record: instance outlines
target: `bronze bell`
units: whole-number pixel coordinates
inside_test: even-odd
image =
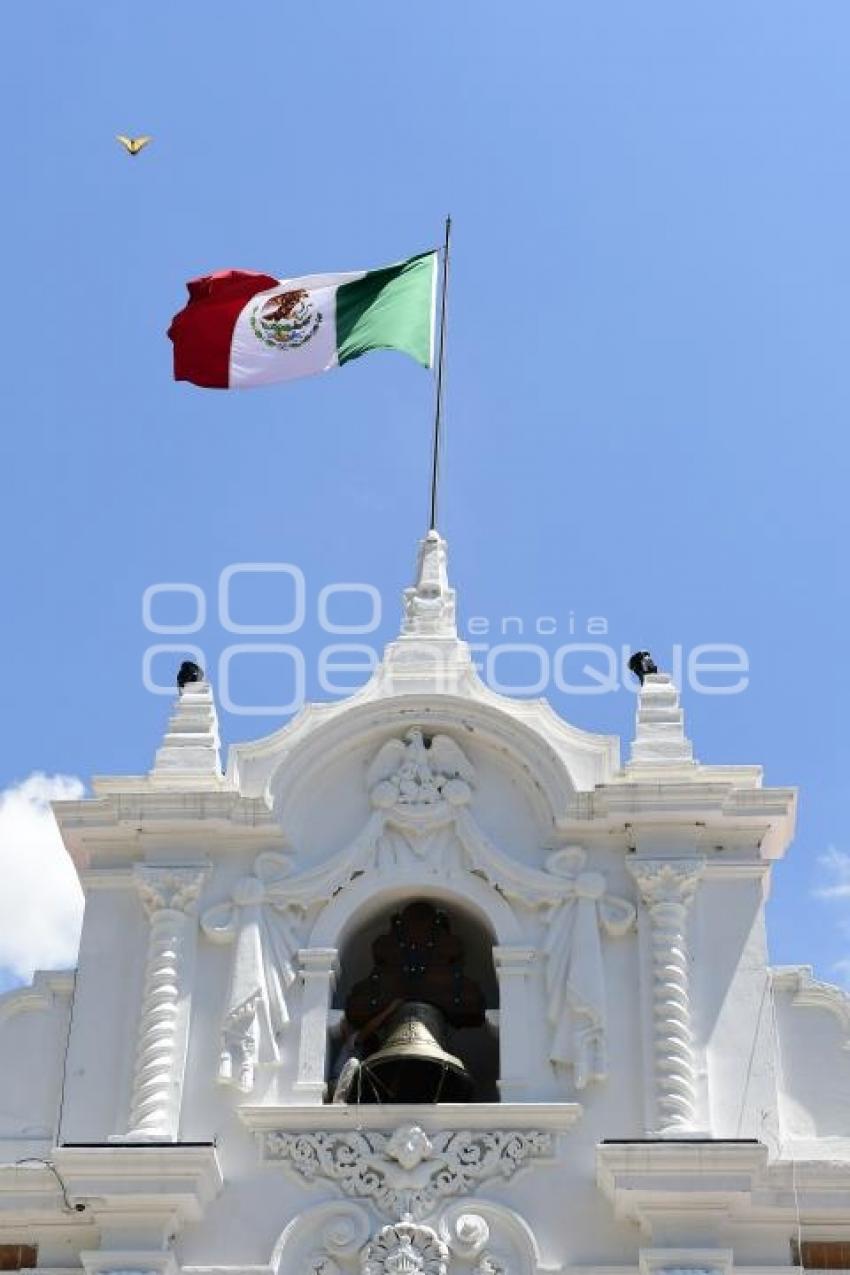
[[[367,1103],[428,1103],[469,1101],[474,1081],[462,1061],[444,1048],[446,1029],[444,1015],[436,1006],[424,1002],[410,1001],[404,1003],[393,1016],[382,1046],[363,1060],[354,1093],[349,1100]]]

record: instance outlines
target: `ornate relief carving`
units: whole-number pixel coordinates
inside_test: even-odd
[[[603,875],[586,869],[587,854],[581,847],[564,847],[549,855],[544,872],[513,860],[496,848],[483,834],[468,808],[476,773],[458,745],[446,735],[437,735],[426,748],[424,730],[412,727],[403,739],[387,740],[373,760],[366,777],[375,811],[361,836],[322,867],[309,873],[266,882],[264,900],[283,916],[287,910],[305,912],[329,900],[355,876],[417,865],[446,880],[475,873],[511,902],[545,911],[548,933],[545,944],[547,1006],[552,1032],[549,1058],[557,1066],[572,1067],[578,1090],[607,1074],[607,1017],[600,935],[623,936],[634,924],[635,910],[631,903],[609,893]],[[234,993],[230,1020],[235,1043],[222,1049],[248,1058],[243,1074],[250,1080],[255,1016],[252,1004]],[[281,958],[270,955],[272,934],[259,935],[267,969]],[[244,1007],[240,1018],[234,1013],[237,1005]],[[210,912],[203,919],[208,935]]]
[[[335,1202],[319,1205],[300,1214],[289,1224],[279,1242],[270,1267],[282,1272],[303,1271],[307,1275],[339,1275],[343,1269],[350,1270],[358,1263],[360,1256],[372,1233],[372,1226],[368,1215],[362,1207],[352,1204]]]
[[[643,902],[650,909],[667,904],[687,906],[692,900],[705,866],[701,859],[690,860],[639,860],[629,864],[629,869],[638,884]]]
[[[245,1093],[254,1088],[256,1066],[280,1061],[279,1036],[290,1019],[286,996],[295,979],[294,958],[298,946],[292,918],[284,915],[285,905],[273,889],[292,872],[291,861],[283,855],[269,851],[256,857],[253,874],[239,879],[233,888],[230,902],[206,909],[200,921],[204,932],[212,941],[235,943],[227,1001],[222,1023],[219,1081],[236,1085]]]
[[[307,1275],[339,1275],[341,1269],[337,1262],[326,1252],[317,1250],[307,1258],[305,1264]]]
[[[361,1268],[364,1275],[447,1275],[449,1253],[446,1245],[430,1227],[418,1225],[408,1219],[383,1227],[377,1234],[364,1252]]]
[[[450,1205],[441,1215],[438,1228],[440,1236],[447,1244],[453,1259],[453,1269],[484,1275],[537,1275],[541,1268],[539,1251],[532,1231],[520,1216],[502,1204],[473,1197]]]
[[[587,855],[581,847],[563,847],[548,857],[545,873],[512,861],[486,840],[462,800],[457,800],[451,825],[435,826],[432,832],[411,826],[410,819],[399,821],[399,807],[406,804],[384,788],[387,775],[398,776],[402,766],[424,767],[424,791],[429,791],[426,777],[434,768],[460,777],[448,781],[442,792],[447,800],[451,784],[466,787],[474,781],[474,772],[461,769],[465,759],[459,747],[445,736],[436,736],[429,751],[423,748],[421,731],[411,731],[406,746],[398,739],[384,745],[372,765],[366,781],[379,780],[372,790],[373,804],[394,803],[396,826],[383,828],[375,843],[378,860],[383,868],[426,854],[429,864],[441,874],[472,869],[512,901],[549,910],[545,947],[547,1006],[552,1032],[549,1057],[556,1066],[572,1066],[577,1090],[607,1075],[607,1020],[600,932],[613,936],[625,935],[635,922],[635,909],[630,902],[608,893],[603,874],[585,870]],[[426,759],[442,740],[436,765]],[[415,776],[409,778],[411,804],[415,804]],[[427,812],[433,804],[426,800],[416,808]],[[444,750],[447,759],[438,760]]]
[[[493,1254],[485,1253],[481,1258],[477,1265],[476,1270],[479,1275],[507,1275],[507,1267],[503,1261]]]
[[[394,806],[425,807],[443,803],[455,806],[466,804],[471,798],[471,788],[475,780],[475,771],[459,746],[448,735],[438,734],[428,741],[420,728],[411,728],[403,739],[390,739],[380,749],[367,771],[367,780],[372,804],[378,809],[388,809]]]
[[[515,1212],[496,1202],[469,1198],[450,1205],[431,1226],[405,1215],[375,1229],[365,1208],[352,1202],[324,1203],[304,1211],[288,1224],[275,1249],[269,1268],[283,1272],[302,1271],[307,1275],[431,1275],[448,1275],[448,1271],[468,1275],[538,1275],[542,1268],[535,1237],[525,1221]]]
[[[622,936],[632,927],[636,912],[629,902],[608,893],[604,874],[585,870],[587,855],[581,847],[565,847],[549,856],[545,866],[563,885],[564,897],[551,910],[545,947],[547,1007],[551,1027],[550,1060],[557,1065],[572,1065],[576,1089],[582,1090],[590,1081],[604,1079],[607,1074],[607,1012],[600,938],[600,929],[613,936]]]
[[[183,994],[186,945],[194,922],[194,911],[207,868],[135,866],[134,876],[142,901],[151,921],[146,963],[144,989],[132,1092],[128,1137],[138,1139],[176,1138],[182,1077],[177,1074],[180,1032],[180,1006]]]
[[[365,775],[374,810],[361,835],[319,867],[294,875],[289,860],[280,855],[260,855],[251,876],[240,881],[230,902],[204,912],[202,926],[210,939],[236,939],[231,986],[222,1029],[220,1078],[250,1091],[258,1063],[277,1059],[277,1036],[288,1017],[286,999],[301,920],[307,914],[315,915],[353,879],[414,867],[447,882],[464,882],[472,872],[510,904],[541,910],[548,928],[545,942],[547,1011],[551,1027],[550,1060],[558,1067],[572,1067],[577,1090],[607,1075],[607,1025],[601,935],[622,936],[633,926],[636,911],[630,902],[609,893],[604,876],[586,868],[587,856],[582,847],[562,847],[549,856],[544,871],[516,861],[494,846],[480,829],[469,808],[476,773],[460,746],[446,734],[438,734],[426,745],[426,731],[414,726],[403,737],[385,741]]]
[[[134,880],[143,905],[149,916],[164,910],[187,912],[194,910],[207,870],[194,867],[165,867],[137,864],[134,868]]]
[[[638,885],[643,903],[648,909],[652,927],[652,961],[656,1107],[661,1132],[671,1134],[694,1130],[697,1116],[697,1062],[693,1045],[690,997],[690,957],[687,940],[687,913],[704,868],[703,860],[649,860],[630,863],[629,868]]]
[[[451,1222],[446,1222],[443,1228],[445,1236],[452,1250],[460,1256],[472,1259],[480,1255],[490,1237],[490,1228],[487,1222],[480,1214],[470,1213],[461,1213]]]
[[[407,1214],[416,1219],[426,1216],[441,1199],[459,1194],[492,1177],[509,1178],[533,1159],[552,1153],[552,1135],[536,1131],[470,1131],[427,1133],[417,1125],[401,1126],[389,1137],[376,1131],[296,1133],[268,1132],[264,1139],[264,1153],[267,1160],[286,1162],[309,1182],[319,1178],[336,1182],[347,1196],[370,1201],[376,1209],[394,1220]]]
[[[504,1257],[484,1249],[490,1238],[490,1226],[484,1217],[477,1213],[463,1212],[453,1218],[443,1216],[440,1229],[441,1235],[447,1242],[452,1253],[463,1260],[473,1263],[477,1275],[505,1275],[509,1265]]]

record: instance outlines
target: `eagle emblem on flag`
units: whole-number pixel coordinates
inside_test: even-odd
[[[294,289],[276,294],[255,305],[251,312],[250,323],[255,336],[267,347],[285,350],[299,348],[308,342],[317,332],[322,321],[322,314],[314,309],[309,291],[305,289]]]
[[[332,370],[373,350],[394,350],[407,354],[426,369],[433,366],[438,253],[433,250],[373,271],[353,271],[280,278],[280,274],[224,269],[190,280],[188,304],[174,317],[167,333],[174,344],[174,379],[213,389],[243,388],[283,382]]]

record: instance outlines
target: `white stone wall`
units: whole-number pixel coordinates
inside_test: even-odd
[[[768,970],[763,904],[769,874],[793,833],[794,793],[765,789],[756,768],[703,767],[694,761],[673,685],[659,673],[641,696],[633,760],[621,769],[617,741],[575,730],[542,705],[502,700],[480,684],[453,629],[453,598],[444,579],[441,594],[407,591],[405,628],[370,685],[346,703],[310,708],[281,733],[233,750],[226,777],[218,773],[216,716],[205,685],[177,704],[151,776],[99,781],[94,800],[66,804],[56,813],[88,894],[77,985],[63,975],[0,1002],[0,1239],[38,1239],[42,1265],[92,1272],[256,1269],[343,1275],[580,1270],[638,1272],[785,1268],[798,1222],[819,1238],[850,1238],[850,1000],[802,970]],[[467,1107],[348,1108],[324,1103],[327,1039],[339,1017],[333,992],[355,935],[412,898],[437,899],[482,935],[499,984],[500,1102]],[[445,550],[429,538],[422,559]]]

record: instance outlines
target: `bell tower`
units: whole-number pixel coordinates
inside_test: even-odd
[[[420,545],[414,581],[404,592],[400,630],[368,684],[345,701],[309,706],[273,735],[233,747],[222,771],[213,688],[197,666],[183,667],[170,721],[149,774],[96,779],[92,798],[56,804],[56,816],[87,896],[77,977],[50,975],[0,1001],[0,1185],[5,1233],[56,1272],[269,1275],[552,1275],[575,1268],[584,1275],[728,1274],[736,1264],[785,1275],[792,1236],[810,1225],[824,1244],[843,1240],[850,1215],[850,1000],[803,967],[775,971],[768,963],[763,909],[771,875],[793,835],[796,793],[764,786],[759,766],[703,765],[688,734],[679,688],[645,651],[633,657],[639,684],[635,735],[624,763],[618,738],[577,729],[541,701],[509,699],[485,686],[458,631],[445,542],[432,530]],[[52,1060],[52,1084],[35,1086],[29,1061],[35,1048]]]

